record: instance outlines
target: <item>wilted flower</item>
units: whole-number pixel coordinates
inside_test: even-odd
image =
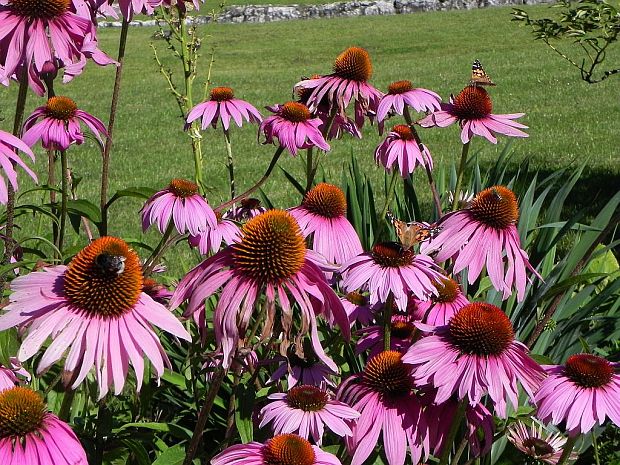
[[[294,350],[289,349],[287,356],[273,372],[270,378],[270,382],[274,382],[287,375],[287,388],[290,389],[297,385],[330,386],[334,386],[333,377],[338,374],[337,370],[333,370],[315,356],[312,352],[311,347],[305,347],[304,350],[303,358],[296,354]]]
[[[0,391],[11,388],[20,383],[20,377],[26,380],[30,380],[30,375],[26,369],[22,367],[19,361],[15,357],[11,357],[10,363],[12,367],[5,367],[0,364]]]
[[[413,344],[415,336],[418,332],[411,317],[403,315],[393,315],[391,318],[390,331],[390,350],[397,351],[403,353]],[[369,350],[369,356],[373,356],[384,350],[384,329],[383,325],[370,326],[359,331],[360,337],[356,346],[356,355]]]
[[[520,421],[511,425],[508,429],[506,436],[511,443],[520,451],[527,456],[539,461],[552,465],[556,465],[559,461],[562,455],[567,439],[559,433],[550,433],[543,429],[542,425],[533,422],[529,427],[524,423]],[[571,452],[568,464],[578,458],[578,454]]]
[[[363,325],[367,325],[375,319],[374,306],[370,305],[368,297],[362,293],[355,291],[351,291],[341,298],[342,303],[352,325],[358,322]]]

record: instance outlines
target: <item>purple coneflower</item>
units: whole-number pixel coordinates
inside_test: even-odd
[[[423,88],[413,88],[412,82],[408,80],[404,80],[391,83],[388,88],[388,93],[383,96],[380,101],[377,110],[377,120],[380,122],[385,119],[390,111],[394,111],[396,114],[403,115],[405,107],[405,105],[412,107],[418,112],[430,112],[440,110],[441,106],[441,97],[434,92]]]
[[[259,123],[263,120],[260,113],[254,106],[243,100],[234,98],[234,94],[233,89],[226,87],[214,87],[210,93],[210,100],[207,100],[195,106],[189,113],[186,120],[188,125],[201,117],[201,129],[206,130],[210,124],[215,129],[219,119],[225,131],[229,129],[231,119],[235,122],[238,127],[242,127],[244,118],[248,123]]]
[[[24,72],[28,72],[30,83],[34,80],[39,82],[32,86],[34,91],[42,95],[43,88],[40,84],[40,75],[46,62],[61,62],[67,68],[71,68],[71,72],[65,75],[65,82],[80,73],[86,63],[86,58],[91,58],[99,65],[115,63],[98,49],[95,34],[95,24],[90,20],[70,12],[71,4],[70,0],[39,0],[34,3],[28,0],[8,0],[0,3],[0,68],[0,82],[8,85],[8,79],[15,78]]]
[[[337,370],[333,370],[315,356],[312,352],[311,347],[304,347],[304,353],[302,357],[289,348],[288,354],[283,361],[273,372],[270,378],[269,382],[276,382],[286,375],[287,377],[287,388],[290,389],[296,385],[329,386],[335,386],[332,378],[338,374]]]
[[[418,144],[414,135],[410,128],[406,125],[396,125],[379,146],[375,149],[375,160],[377,164],[381,164],[388,172],[396,167],[400,171],[401,177],[405,178],[412,174],[417,166],[424,166],[430,170],[434,167],[430,152],[426,146],[422,143]]]
[[[388,465],[403,465],[409,448],[412,463],[418,464],[422,457],[427,457],[429,452],[424,445],[428,445],[428,439],[424,436],[428,434],[429,426],[424,415],[422,402],[413,391],[414,386],[410,374],[410,368],[401,361],[402,354],[394,351],[385,351],[368,360],[363,372],[349,377],[339,386],[337,398],[359,411],[361,415],[353,428],[353,436],[346,438],[347,449],[352,456],[351,465],[362,465],[373,451],[379,441],[379,435],[383,430],[383,444]]]
[[[101,120],[78,108],[72,99],[62,96],[50,97],[45,106],[37,107],[24,123],[24,132],[22,139],[31,147],[41,140],[43,148],[50,150],[65,150],[72,144],[81,145],[84,141],[84,135],[81,129],[80,122],[84,123],[103,146],[104,142],[102,136],[107,138],[107,129]]]
[[[297,155],[299,149],[307,149],[315,146],[325,151],[329,151],[330,147],[319,130],[319,126],[323,123],[320,118],[313,118],[308,108],[304,105],[298,102],[288,102],[283,105],[275,105],[267,108],[276,115],[264,119],[259,128],[259,137],[262,132],[266,139],[265,144],[275,143],[273,138],[277,138],[280,145],[285,148],[293,155]]]
[[[485,264],[489,277],[494,288],[503,293],[503,299],[507,299],[511,294],[513,285],[516,289],[518,302],[524,300],[526,283],[526,268],[540,277],[528,261],[527,253],[522,249],[516,223],[519,217],[519,210],[515,195],[511,190],[503,186],[495,186],[484,190],[477,195],[467,208],[445,215],[438,223],[442,230],[430,242],[422,244],[421,249],[424,253],[438,252],[435,258],[439,263],[450,258],[455,258],[453,270],[455,274],[466,268],[468,272],[468,280],[471,285],[478,278]]]
[[[514,339],[513,327],[508,317],[498,308],[490,304],[476,302],[463,307],[452,317],[447,325],[434,328],[430,327],[431,334],[417,341],[403,357],[403,362],[414,366],[412,375],[416,382],[422,385],[430,385],[437,390],[435,403],[442,403],[453,395],[457,395],[459,399],[467,399],[472,406],[480,403],[483,396],[488,394],[494,406],[495,415],[505,418],[508,401],[514,408],[518,407],[518,383],[519,381],[531,398],[545,376],[544,370],[528,356],[526,346]]]
[[[411,317],[403,315],[393,315],[391,318],[390,331],[390,350],[397,351],[403,353],[413,344],[415,336],[418,332]],[[368,350],[371,357],[376,355],[384,350],[384,327],[381,325],[370,326],[359,331],[360,336],[355,349],[356,354],[360,354]]]
[[[188,316],[196,312],[204,312],[204,300],[221,288],[222,292],[214,313],[214,329],[217,343],[225,355],[225,365],[228,365],[240,339],[252,317],[257,300],[265,292],[268,304],[279,300],[281,306],[285,341],[290,341],[294,304],[298,305],[301,315],[302,327],[296,337],[310,335],[314,352],[336,372],[338,367],[325,354],[320,344],[316,319],[316,314],[323,314],[332,326],[338,324],[346,338],[350,335],[348,320],[342,304],[325,279],[323,270],[316,257],[306,249],[304,238],[294,218],[287,212],[280,210],[269,210],[247,222],[243,227],[241,239],[198,265],[181,280],[171,300],[171,307],[176,308],[182,301],[190,299],[184,315]]]
[[[437,291],[437,295],[431,296],[430,300],[417,300],[415,303],[414,318],[426,324],[433,326],[440,326],[448,324],[450,318],[459,310],[470,303],[462,292],[459,284],[454,280],[448,277],[444,277],[435,283]]]
[[[266,208],[262,206],[260,200],[255,198],[245,198],[240,201],[240,205],[236,205],[226,212],[224,216],[227,219],[233,220],[242,223],[266,211]]]
[[[198,247],[200,253],[204,255],[217,252],[220,248],[223,242],[227,245],[231,245],[240,238],[240,229],[234,222],[224,218],[219,212],[216,212],[217,224],[216,228],[208,228],[196,235],[190,235],[188,239],[190,247]]]
[[[588,432],[597,424],[602,426],[607,416],[615,425],[620,426],[620,376],[617,372],[620,367],[618,363],[611,363],[603,358],[595,355],[582,353],[570,356],[567,360],[565,365],[551,366],[545,367],[549,376],[542,384],[533,399],[538,407],[537,417],[546,423],[557,425],[564,422],[570,437]]]
[[[171,297],[172,293],[167,287],[153,279],[148,278],[144,278],[143,283],[143,287],[142,291],[149,296],[155,301],[164,305],[167,305],[168,301]]]
[[[307,101],[308,106],[312,112],[327,98],[329,106],[329,114],[335,115],[339,114],[346,119],[346,107],[353,101],[355,102],[354,115],[355,124],[360,128],[364,125],[365,116],[374,117],[380,100],[383,94],[367,82],[372,74],[372,65],[368,52],[362,48],[356,47],[350,47],[341,53],[335,60],[332,74],[298,82],[295,86],[295,90],[304,89],[313,89]]]
[[[298,223],[305,238],[312,235],[312,249],[321,254],[331,263],[341,264],[355,256],[362,253],[363,249],[357,233],[346,217],[347,206],[344,192],[337,186],[325,183],[321,183],[307,192],[300,206],[288,210]]]
[[[0,331],[17,326],[28,325],[28,333],[22,342],[17,356],[20,361],[28,360],[37,354],[47,339],[51,337],[52,341],[45,350],[38,364],[37,373],[43,372],[59,360],[68,351],[64,368],[70,375],[71,388],[75,389],[86,377],[93,366],[99,387],[99,398],[104,397],[113,384],[116,395],[121,393],[127,376],[129,363],[134,367],[138,391],[141,387],[144,371],[144,356],[151,360],[158,378],[162,376],[165,367],[169,362],[153,326],[157,327],[181,339],[190,340],[190,336],[174,315],[163,306],[144,293],[142,268],[137,254],[123,240],[113,237],[103,237],[92,242],[74,257],[68,266],[54,266],[14,279],[11,284],[10,302],[0,320]]]
[[[464,144],[470,141],[473,135],[482,136],[494,144],[498,141],[494,135],[496,133],[514,137],[528,137],[528,134],[520,130],[528,127],[512,120],[522,117],[525,113],[507,114],[492,114],[492,102],[486,90],[479,86],[467,86],[455,97],[450,97],[450,103],[445,103],[441,105],[442,110],[432,113],[418,123],[423,127],[446,127],[456,122],[461,125],[461,139]]]
[[[195,236],[209,228],[217,228],[218,222],[214,212],[207,202],[199,193],[198,186],[193,182],[183,179],[173,179],[168,187],[156,193],[146,202],[141,211],[143,231],[146,231],[152,224],[156,223],[160,232],[164,234],[172,220],[179,234],[188,233]]]
[[[352,325],[358,322],[362,325],[365,326],[371,323],[375,318],[374,306],[370,305],[368,297],[362,293],[355,291],[351,291],[341,298],[342,303]]]
[[[20,377],[26,380],[30,380],[30,375],[27,370],[22,367],[19,361],[15,357],[11,357],[10,362],[11,366],[10,368],[0,365],[0,391],[11,388],[20,383]]]
[[[5,204],[8,202],[8,191],[5,176],[8,180],[15,191],[18,189],[17,174],[15,169],[15,165],[19,166],[37,183],[37,176],[23,161],[16,152],[19,150],[28,155],[34,163],[34,155],[30,148],[20,139],[6,132],[0,130],[0,163],[4,176],[0,173],[0,203]]]
[[[0,463],[7,465],[11,464],[20,465],[88,465],[86,454],[78,439],[69,426],[47,410],[42,398],[37,392],[25,387],[13,387],[0,392]]]
[[[421,299],[428,299],[432,295],[436,295],[437,291],[432,282],[444,277],[441,271],[429,256],[422,254],[415,254],[412,249],[404,250],[400,244],[389,242],[376,244],[370,252],[361,254],[344,263],[341,269],[343,280],[342,284],[345,291],[355,291],[366,287],[369,292],[371,305],[387,302],[388,297],[391,293],[399,309],[404,312],[407,308],[410,293]]]
[[[256,442],[234,445],[226,449],[211,460],[211,465],[342,465],[335,455],[322,451],[319,447],[312,445],[306,440],[294,434],[283,434],[274,437],[263,444]]]
[[[320,447],[325,427],[326,426],[337,435],[341,437],[352,435],[351,427],[352,421],[358,418],[360,414],[347,405],[331,398],[327,391],[311,385],[303,385],[294,387],[285,393],[277,393],[267,396],[272,401],[262,408],[260,415],[260,429],[270,422],[274,434],[294,433],[305,439],[311,440]]]
[[[524,423],[520,421],[511,425],[508,429],[506,436],[509,441],[521,452],[534,460],[552,465],[556,465],[559,461],[562,455],[567,439],[558,432],[552,433],[545,431],[541,425],[533,422],[529,427]],[[578,458],[578,454],[572,451],[567,463],[572,462]]]

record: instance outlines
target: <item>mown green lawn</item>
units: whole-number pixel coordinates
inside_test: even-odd
[[[302,76],[330,72],[332,60],[347,46],[355,45],[367,48],[374,62],[373,85],[383,90],[394,80],[409,79],[419,86],[433,89],[446,99],[467,84],[472,59],[479,58],[498,86],[491,90],[496,113],[526,112],[523,122],[529,126],[529,139],[515,141],[511,163],[516,168],[527,159],[544,172],[589,162],[581,190],[584,203],[591,203],[619,188],[620,108],[620,78],[611,78],[601,84],[589,85],[581,81],[577,72],[542,44],[533,41],[528,31],[510,22],[510,8],[490,8],[481,10],[438,12],[386,17],[370,17],[284,22],[259,25],[212,25],[199,30],[209,36],[202,45],[203,54],[197,90],[205,76],[211,48],[215,49],[213,84],[233,86],[237,95],[260,107],[291,100],[291,87]],[[189,140],[183,132],[183,120],[155,64],[149,45],[152,41],[165,56],[165,42],[152,40],[153,28],[131,28],[112,163],[112,190],[143,185],[159,188],[167,184],[172,177],[191,176],[193,167]],[[106,120],[115,70],[89,64],[84,75],[56,90],[74,98],[80,107]],[[354,155],[368,174],[379,180],[384,173],[374,165],[373,152],[381,139],[374,127],[367,126],[362,141],[346,138],[333,142],[325,167],[328,179],[341,180],[343,164]],[[266,169],[275,147],[257,144],[255,126],[246,126],[241,130],[233,129],[233,149],[237,161],[239,187],[249,186]],[[219,131],[208,130],[204,135],[206,165],[205,176],[212,189],[210,200],[217,205],[227,193],[223,136]],[[79,188],[81,195],[97,202],[101,160],[91,142],[87,148],[75,147],[68,152],[74,172],[84,178]],[[460,147],[457,127],[422,131],[422,137],[432,152],[437,166],[455,161]],[[111,233],[135,238],[139,236],[138,201],[122,200],[113,208]],[[264,188],[278,206],[287,207],[300,200],[278,171]],[[505,145],[504,137],[497,147],[477,138],[472,147],[485,163],[491,163]],[[3,127],[9,129],[16,88],[1,92]],[[117,29],[99,30],[101,48],[114,55],[119,33]],[[280,166],[295,173],[302,173],[301,159],[283,158]],[[40,149],[36,167],[44,180],[45,159]],[[537,16],[547,14],[547,7],[526,7]],[[29,108],[45,103],[43,99],[30,97]],[[609,55],[610,63],[619,56]],[[420,190],[426,191],[420,177]]]

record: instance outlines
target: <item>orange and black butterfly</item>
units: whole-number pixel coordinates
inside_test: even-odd
[[[394,217],[393,212],[387,211],[387,217],[394,227],[397,236],[403,249],[407,250],[419,243],[429,240],[437,235],[441,231],[441,227],[420,222],[413,221],[408,223]]]
[[[477,58],[472,65],[472,72],[470,81],[470,85],[477,86],[494,86],[496,85],[489,77],[482,66],[482,65]]]

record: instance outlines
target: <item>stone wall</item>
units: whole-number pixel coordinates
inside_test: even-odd
[[[460,9],[471,9],[495,6],[545,3],[550,0],[397,0],[391,1],[379,0],[375,1],[365,0],[361,1],[338,2],[320,5],[296,5],[280,6],[264,5],[230,6],[216,18],[218,23],[261,23],[288,20],[322,18],[406,14],[415,12]],[[211,21],[210,17],[198,16],[187,20],[197,24],[204,24]],[[131,26],[152,26],[157,25],[153,19],[146,21],[132,21]],[[99,27],[120,27],[121,23],[117,21],[99,21]]]

